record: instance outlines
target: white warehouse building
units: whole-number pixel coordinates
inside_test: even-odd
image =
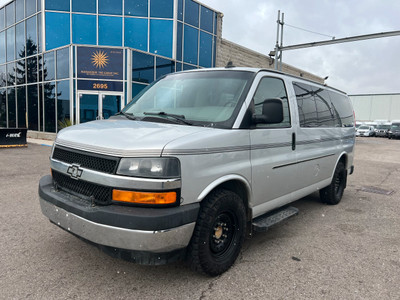
[[[362,122],[369,122],[379,120],[393,121],[394,120],[400,120],[400,93],[396,94],[373,94],[353,95],[349,95],[352,102],[354,108],[355,116],[356,120]]]

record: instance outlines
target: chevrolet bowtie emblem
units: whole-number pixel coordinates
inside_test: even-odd
[[[78,180],[81,176],[83,171],[84,170],[80,169],[80,165],[74,164],[68,168],[67,172],[70,176],[72,178]]]

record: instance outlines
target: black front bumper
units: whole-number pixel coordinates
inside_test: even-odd
[[[170,228],[174,228],[191,223],[196,222],[200,206],[199,203],[195,203],[176,207],[166,208],[154,208],[134,207],[122,205],[94,206],[88,201],[62,191],[58,191],[54,188],[51,176],[48,175],[41,178],[39,185],[39,195],[43,200],[89,221],[105,225],[127,229],[151,231],[165,230]]]

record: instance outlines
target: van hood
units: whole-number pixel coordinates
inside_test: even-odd
[[[79,150],[120,157],[155,156],[160,156],[166,144],[182,137],[206,130],[210,130],[210,128],[201,127],[139,121],[115,119],[109,119],[90,122],[65,128],[58,133],[55,144]]]

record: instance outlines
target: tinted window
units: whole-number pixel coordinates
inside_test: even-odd
[[[132,81],[134,81],[146,83],[150,83],[155,80],[154,79],[154,56],[141,53],[137,52],[133,52],[132,55]]]
[[[38,89],[36,84],[34,85],[29,85],[27,89],[28,93],[28,121],[28,125],[29,123],[28,129],[33,130],[38,130]]]
[[[26,64],[27,62],[26,71],[27,79],[27,83],[34,83],[38,82],[38,69],[37,62],[38,64],[37,57],[38,56],[34,56],[34,57],[27,58]],[[42,80],[40,77],[40,81]],[[42,63],[41,61],[40,64]]]
[[[212,41],[212,37],[211,35],[204,32],[200,31],[200,39],[199,60],[199,65],[203,67],[211,67],[212,65],[212,46],[213,48]]]
[[[25,57],[25,22],[22,22],[16,25],[16,52],[17,58],[21,58]]]
[[[8,88],[7,91],[8,97],[7,101],[8,113],[8,127],[11,128],[15,128],[16,126],[16,115],[15,88]]]
[[[0,89],[0,127],[7,127],[7,123],[6,106],[6,89],[4,88],[2,89]]]
[[[12,2],[5,7],[6,27],[7,26],[9,26],[15,23],[15,2]]]
[[[16,5],[16,23],[24,18],[25,9],[24,11],[24,0],[17,0],[15,1]]]
[[[25,3],[26,18],[27,17],[28,17],[36,12],[36,1],[32,0],[26,0]],[[41,1],[42,0],[39,0],[38,3],[40,6]],[[39,9],[38,10],[39,12]]]
[[[160,55],[172,58],[172,53],[173,31],[173,21],[165,20],[150,20],[150,52]]]
[[[212,11],[205,7],[201,6],[201,19],[200,28],[207,31],[211,33],[213,32],[213,11]]]
[[[148,19],[130,18],[125,18],[125,29],[124,33],[125,35],[125,46],[145,51],[147,51],[148,26]]]
[[[6,85],[6,65],[0,65],[0,87],[5,87]]]
[[[183,31],[183,25],[181,22],[177,22],[177,36],[176,53],[176,59],[180,61],[182,61],[182,49]]]
[[[6,32],[7,38],[7,61],[15,60],[15,26],[8,28]]]
[[[290,127],[290,116],[288,100],[286,91],[284,83],[281,79],[268,77],[264,77],[260,82],[258,86],[255,94],[253,98],[254,104],[254,110],[256,114],[261,115],[262,113],[262,106],[263,102],[267,99],[274,99],[278,98],[282,100],[283,106],[283,122],[276,124],[258,124],[257,127]]]
[[[7,71],[7,85],[10,86],[14,85],[15,83],[16,78],[15,67],[15,62],[11,62],[6,65]]]
[[[69,48],[65,48],[60,50],[59,49],[56,53],[57,65],[57,79],[61,79],[68,78],[69,76]]]
[[[294,87],[299,111],[300,126],[305,127],[328,127],[349,126],[353,126],[353,113],[349,99],[345,96],[338,93],[326,90],[322,88],[316,87],[301,83],[294,83]]]
[[[148,0],[125,0],[125,9],[124,11],[125,15],[136,16],[147,17],[148,15]]]
[[[61,13],[57,13],[47,12],[46,15],[46,50],[48,50],[69,44],[70,42],[70,14]]]
[[[199,25],[199,4],[191,0],[185,0],[185,22],[194,26],[198,27]]]
[[[0,33],[0,64],[4,63],[6,60],[6,52],[5,31],[1,32]]]
[[[156,60],[156,79],[157,79],[166,74],[175,72],[175,65],[174,61],[161,58],[157,57]]]
[[[45,9],[48,10],[66,11],[70,11],[70,0],[46,0],[45,5]],[[83,0],[82,2],[84,2]]]
[[[184,62],[185,62],[197,65],[198,51],[198,30],[189,26],[184,26]]]
[[[55,68],[54,51],[47,53],[44,54],[43,65],[43,69],[44,81],[54,80],[55,78]]]
[[[2,30],[5,26],[5,8],[1,8],[0,11],[0,30]]]
[[[38,41],[37,46],[38,52],[43,52],[42,37],[42,23],[41,16],[40,12],[37,16],[38,22]]]
[[[72,14],[72,25],[73,43],[79,44],[83,44],[96,45],[96,15],[76,14]],[[81,29],[84,28],[84,30]]]
[[[314,88],[315,92],[314,96],[316,104],[318,119],[320,126],[325,127],[333,127],[340,126],[340,120],[333,106],[332,106],[329,94],[327,90],[320,88]]]
[[[21,128],[26,128],[26,87],[24,86],[20,87],[17,87],[17,102],[18,122],[18,127]]]
[[[95,13],[96,13],[96,0],[83,0],[85,1],[79,0],[72,0],[72,11],[75,12]]]
[[[99,45],[120,46],[122,45],[122,17],[118,17],[98,16],[99,28]]]
[[[36,23],[36,16],[34,16],[26,20],[26,51],[26,55],[29,56],[37,53],[38,52],[37,45],[38,43]]]
[[[150,3],[150,16],[152,17],[165,18],[173,18],[173,0],[151,0]]]
[[[330,96],[332,103],[332,104],[339,115],[341,120],[342,126],[345,127],[353,127],[354,125],[354,120],[353,109],[350,100],[347,96],[335,92],[329,91]]]
[[[24,84],[25,82],[26,69],[25,64],[25,59],[23,59],[16,62],[16,84]]]
[[[178,20],[183,21],[183,0],[178,0]]]
[[[148,85],[143,84],[133,83],[132,83],[132,98],[134,97]]]
[[[64,124],[69,121],[70,121],[70,93],[69,82],[70,81],[66,80],[57,83],[57,116],[58,130],[62,129],[60,125],[60,123],[64,123]]]
[[[43,99],[44,121],[44,131],[51,132],[55,132],[56,119],[55,114],[56,105],[55,102],[55,91],[54,83],[44,83],[41,87],[41,93],[40,98]]]
[[[98,4],[99,6],[98,11],[99,9],[99,14],[106,14],[121,15],[122,13],[122,0],[98,0]]]
[[[319,127],[317,112],[316,103],[315,104],[314,94],[313,90],[311,86],[300,83],[296,83],[293,85],[295,91],[298,108],[299,118],[301,128],[302,127]]]

